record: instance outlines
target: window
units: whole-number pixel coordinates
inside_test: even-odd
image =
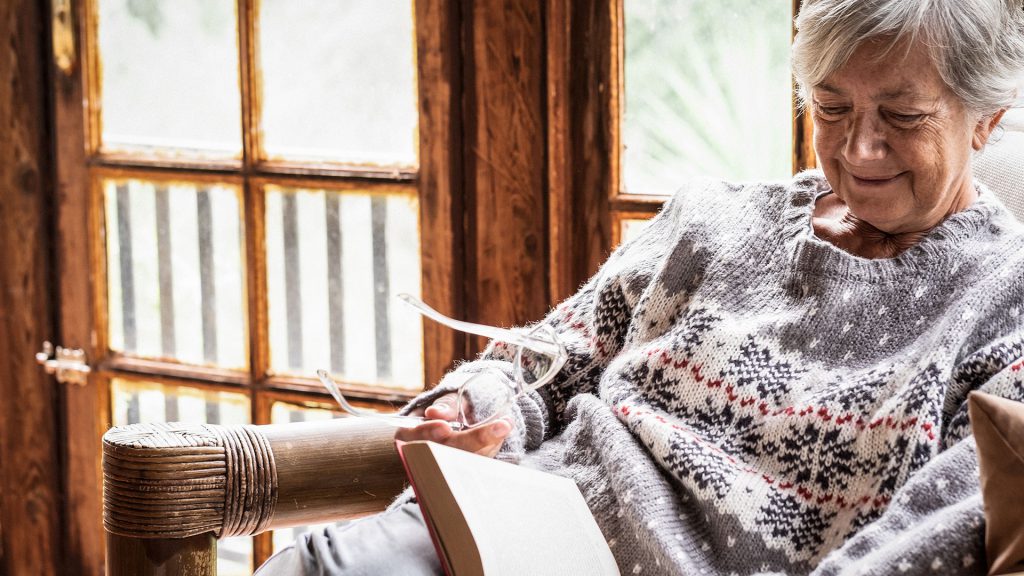
[[[704,175],[740,180],[789,177],[792,165],[792,94],[789,63],[791,8],[788,2],[776,0],[732,0],[704,1],[625,0],[624,100],[621,113],[622,153],[621,191],[628,193],[671,194],[686,179]]]
[[[326,367],[365,408],[390,411],[434,381],[463,353],[460,337],[426,325],[394,297],[405,291],[453,315],[460,285],[450,271],[460,222],[453,222],[450,184],[438,175],[450,170],[448,13],[429,0],[362,0],[343,2],[280,0],[84,0],[76,5],[81,62],[57,78],[58,173],[77,192],[64,195],[58,207],[66,221],[59,233],[65,246],[87,238],[87,264],[61,269],[67,284],[91,289],[61,303],[71,333],[86,316],[94,393],[71,394],[68,414],[69,482],[77,492],[71,532],[99,533],[98,435],[109,426],[156,421],[270,424],[287,404],[290,415],[319,415],[325,397],[313,370]],[[271,554],[273,535],[219,542],[219,573],[247,574]],[[102,542],[81,544],[93,567],[102,562]]]
[[[613,61],[622,66],[616,109],[612,113],[619,123],[618,169],[613,191],[613,240],[626,239],[637,230],[638,213],[653,214],[662,197],[673,194],[685,181],[701,175],[738,181],[787,178],[799,167],[806,167],[812,160],[800,151],[805,144],[803,119],[796,115],[789,60],[792,21],[798,4],[789,0],[723,1],[677,0],[622,0]]]
[[[547,15],[548,142],[547,175],[551,229],[549,249],[552,300],[564,299],[597,270],[615,245],[639,232],[641,223],[654,215],[669,195],[695,175],[741,180],[783,177],[814,164],[810,143],[810,119],[796,111],[787,58],[797,0],[718,1],[706,0],[609,0],[605,2],[559,0],[549,3]]]

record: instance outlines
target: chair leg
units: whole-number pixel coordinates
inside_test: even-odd
[[[107,561],[106,572],[107,576],[150,576],[179,574],[193,576],[215,576],[217,555],[216,550],[216,541],[212,532],[186,538],[170,538],[166,539],[140,538],[121,536],[107,532]]]

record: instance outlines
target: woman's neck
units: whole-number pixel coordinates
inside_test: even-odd
[[[923,230],[901,233],[890,233],[880,230],[869,223],[856,217],[835,194],[827,194],[816,203],[812,217],[812,224],[815,236],[851,254],[868,259],[880,259],[896,257],[919,242],[934,226]]]

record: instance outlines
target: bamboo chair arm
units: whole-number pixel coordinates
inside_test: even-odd
[[[395,447],[392,426],[369,420],[346,418],[327,421],[257,426],[227,426],[168,423],[138,424],[112,428],[103,436],[104,524],[108,534],[108,574],[151,574],[144,564],[160,561],[167,570],[167,556],[176,554],[168,549],[180,548],[182,565],[200,575],[205,573],[198,564],[213,562],[208,553],[218,537],[257,534],[266,530],[331,521],[381,510],[405,487],[405,476]]]

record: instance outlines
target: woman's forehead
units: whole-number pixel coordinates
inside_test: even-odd
[[[847,62],[814,87],[814,91],[821,91],[843,97],[864,96],[876,101],[932,102],[950,94],[927,49],[919,44],[910,47],[892,46],[886,48],[874,43],[865,43],[855,51]]]

